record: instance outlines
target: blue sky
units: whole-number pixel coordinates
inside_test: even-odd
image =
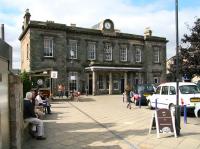
[[[95,24],[103,20],[108,18],[113,20],[116,29],[118,29],[122,32],[134,34],[143,35],[145,27],[150,27],[153,32],[153,36],[157,36],[166,37],[169,41],[167,44],[167,59],[175,54],[175,0],[100,0],[56,0],[56,2],[51,0],[0,0],[0,24],[4,24],[5,28],[5,38],[6,42],[10,44],[13,48],[13,68],[20,68],[20,43],[18,38],[21,33],[21,28],[23,21],[23,17],[26,9],[29,8],[31,15],[31,20],[35,20],[42,21],[51,20],[57,23],[63,23],[69,25],[74,22],[77,26],[89,28]],[[188,33],[187,25],[192,26],[194,21],[200,14],[200,0],[179,0],[179,26],[180,40],[184,33]]]

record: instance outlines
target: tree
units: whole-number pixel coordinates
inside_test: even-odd
[[[200,76],[200,18],[199,18],[194,22],[194,26],[190,29],[191,33],[190,35],[184,34],[182,41],[186,46],[187,47],[181,47],[180,51],[180,55],[182,67],[182,74],[187,76],[187,77],[191,78],[195,76]]]
[[[195,76],[200,76],[200,18],[199,18],[194,22],[194,26],[191,28],[188,27],[188,28],[191,33],[189,35],[185,33],[182,39],[181,38],[182,44],[180,47],[179,56],[179,68],[180,72],[179,72],[183,77],[187,77],[187,79],[191,79]],[[176,62],[175,62],[171,64],[170,63],[170,68],[168,69],[170,73],[168,74],[169,78],[171,76],[175,76],[176,72],[175,67],[176,69]],[[175,57],[174,56],[174,61],[176,61]],[[174,77],[173,79],[175,79]]]
[[[21,73],[20,76],[20,77],[23,82],[23,97],[25,97],[26,92],[30,91],[31,89],[31,82],[29,78],[29,74],[25,71]]]

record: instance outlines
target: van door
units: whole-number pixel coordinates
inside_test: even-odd
[[[170,101],[168,94],[169,90],[169,86],[162,86],[160,98],[158,100],[159,108],[167,108],[168,110],[168,106]]]
[[[158,86],[155,92],[150,98],[151,105],[154,109],[156,105],[155,106],[156,102],[156,98],[157,100],[157,106],[159,109],[158,101],[160,97],[160,94],[161,86]]]
[[[176,105],[176,88],[174,86],[170,86],[169,89],[169,104],[171,104]],[[169,106],[170,106],[171,105],[169,105]],[[168,106],[168,108],[169,108],[169,107]]]

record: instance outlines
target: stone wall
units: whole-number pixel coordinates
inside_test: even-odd
[[[9,100],[10,118],[10,148],[15,149],[21,149],[21,145],[23,140],[22,134],[23,130],[23,85],[20,78],[19,77],[12,74],[9,74]]]
[[[0,149],[9,149],[9,130],[9,106],[8,89],[8,60],[0,56]]]

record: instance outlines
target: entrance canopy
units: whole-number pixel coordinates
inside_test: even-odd
[[[134,71],[132,72],[140,71],[140,73],[143,69],[144,68],[132,67],[116,67],[102,66],[93,66],[89,67],[86,67],[85,70],[88,71],[99,71],[97,70],[104,71]]]

